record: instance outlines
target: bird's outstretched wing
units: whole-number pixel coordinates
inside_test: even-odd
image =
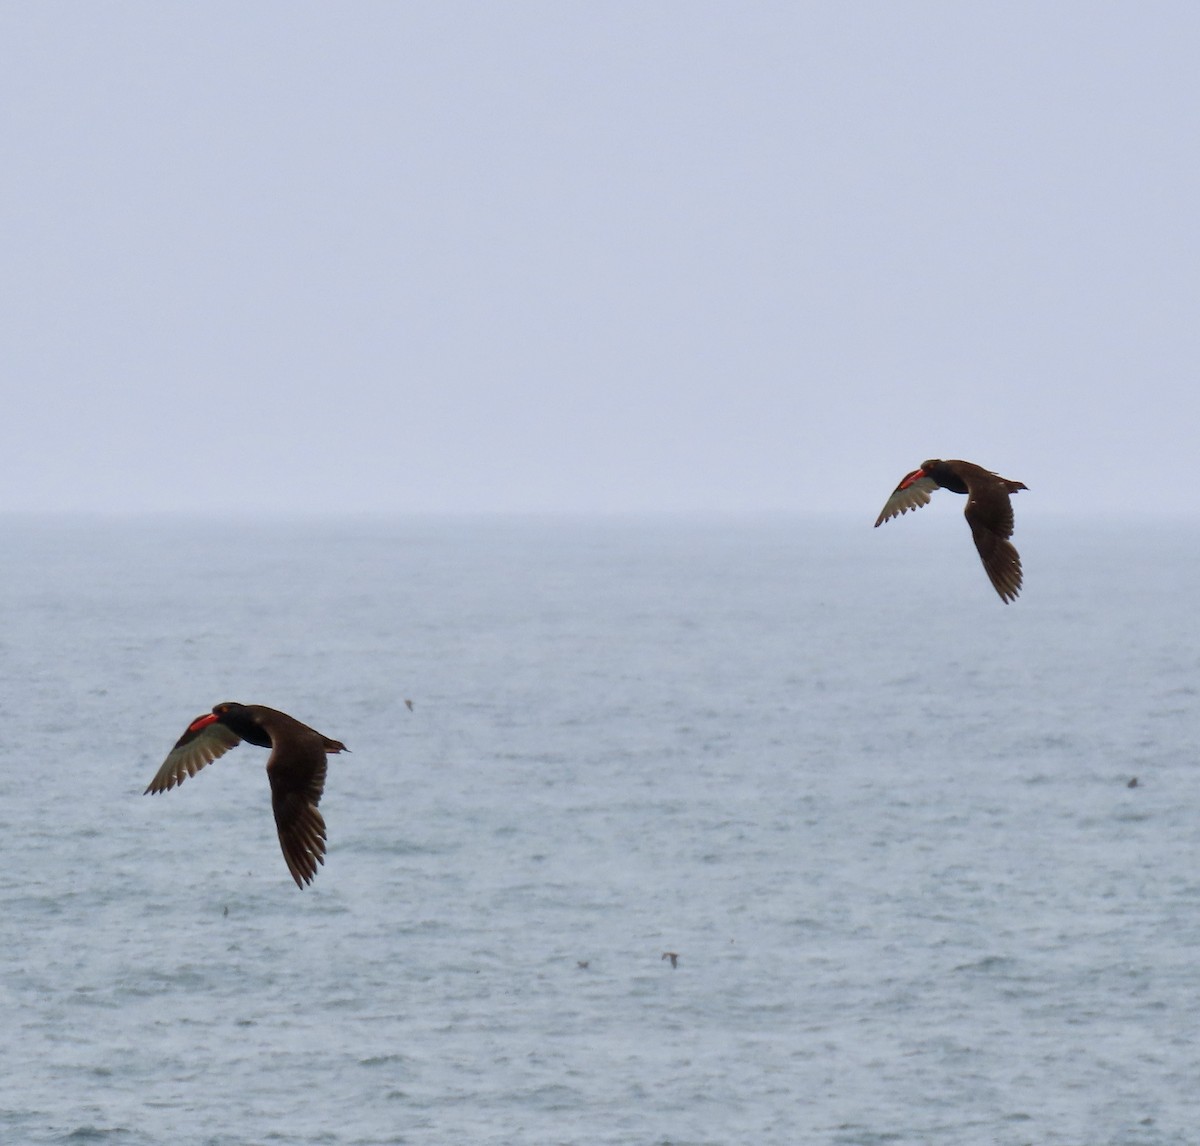
[[[292,748],[282,764],[273,753],[267,769],[272,791],[272,805],[282,851],[289,870],[298,886],[302,888],[313,880],[326,852],[326,826],[318,805],[322,795],[327,771],[326,754],[319,741],[298,751]]]
[[[987,529],[971,523],[972,535],[984,567],[994,588],[1006,603],[1017,599],[1022,581],[1022,572],[1019,554],[1010,541]]]
[[[875,527],[892,518],[926,505],[930,502],[932,492],[939,487],[931,477],[914,477],[922,471],[917,470],[907,475],[888,498],[875,523]]]
[[[997,482],[986,483],[972,482],[964,513],[981,560],[994,588],[1005,602],[1012,602],[1018,595],[1023,580],[1019,554],[1010,541],[1014,528],[1014,516],[1010,496],[1005,488]]]
[[[240,737],[226,726],[216,722],[215,714],[207,713],[192,722],[168,755],[143,794],[150,794],[170,790],[240,743]]]

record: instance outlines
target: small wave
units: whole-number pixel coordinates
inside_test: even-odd
[[[125,1127],[104,1128],[89,1125],[78,1127],[64,1136],[59,1140],[65,1143],[118,1142],[126,1141],[133,1142],[132,1132]]]
[[[981,972],[990,973],[1000,971],[1006,971],[1016,968],[1017,960],[1010,956],[987,956],[979,960],[959,965],[954,968],[954,972]]]
[[[400,1053],[387,1054],[370,1056],[359,1060],[359,1065],[369,1067],[377,1067],[395,1064],[399,1064],[403,1065],[408,1063],[408,1057]]]

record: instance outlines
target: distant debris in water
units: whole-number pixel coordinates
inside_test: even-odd
[[[589,968],[590,962],[589,960],[577,960],[577,968],[582,970],[586,970]]]
[[[404,702],[407,708],[410,712],[414,710],[414,705],[412,699],[405,698]]]
[[[1126,786],[1131,789],[1139,786],[1139,782],[1138,778],[1134,775],[1128,782]]]
[[[666,951],[662,953],[660,961],[669,960],[672,968],[677,968],[679,956],[678,953],[671,951]]]

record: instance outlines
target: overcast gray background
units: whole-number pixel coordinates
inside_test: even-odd
[[[270,511],[830,511],[872,518],[898,478],[930,454],[971,458],[1029,484],[1039,512],[1194,512],[1197,450],[1200,5],[1192,4],[1003,3],[7,4],[0,7],[3,257],[0,509]]]

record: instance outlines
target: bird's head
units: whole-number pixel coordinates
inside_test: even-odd
[[[945,484],[943,480],[945,463],[940,459],[926,459],[918,469],[913,471],[904,478],[899,487],[901,489],[907,488],[915,482],[924,478],[929,478],[941,485]]]
[[[246,742],[263,747],[271,747],[271,739],[246,706],[238,702],[223,702],[213,707],[211,719],[219,722],[234,732]]]
[[[934,463],[925,461],[920,468],[909,473],[902,479],[897,488],[901,490],[907,489],[917,481],[928,476],[928,467]]]

